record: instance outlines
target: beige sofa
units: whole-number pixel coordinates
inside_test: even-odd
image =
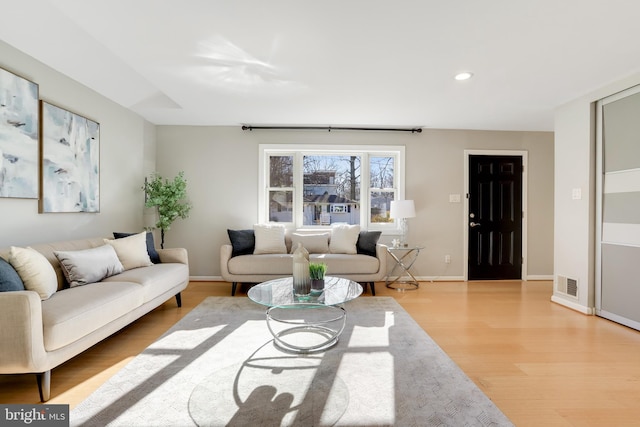
[[[291,233],[286,233],[285,240],[287,253],[261,254],[248,254],[233,256],[233,246],[229,244],[222,245],[220,252],[220,261],[221,275],[224,280],[232,283],[232,295],[235,294],[238,283],[244,283],[251,284],[292,275],[293,265],[293,257],[291,250],[293,244]],[[334,253],[310,253],[309,258],[310,262],[321,262],[327,265],[327,275],[345,278],[361,283],[365,291],[369,284],[372,295],[375,295],[375,282],[385,280],[387,268],[387,253],[384,245],[377,243],[375,247],[375,256],[358,253],[354,254]]]
[[[107,278],[100,282],[69,288],[65,276],[53,251],[77,251],[105,245],[103,237],[30,246],[44,255],[54,268],[58,281],[58,290],[48,299],[42,300],[39,294],[33,290],[0,292],[0,368],[0,374],[35,373],[37,377],[41,401],[47,401],[50,395],[51,370],[109,336],[175,296],[177,305],[181,306],[180,293],[188,285],[189,273],[187,250],[180,248],[157,250],[161,263],[130,269]],[[9,249],[0,252],[5,261],[9,259]]]

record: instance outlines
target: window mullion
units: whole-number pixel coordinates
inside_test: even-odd
[[[370,177],[370,157],[368,152],[364,152],[360,154],[361,156],[361,174],[360,181],[361,185],[360,194],[360,223],[363,229],[369,229],[370,225],[371,209],[370,210],[371,202]]]
[[[303,158],[306,153],[299,151],[295,153],[294,162],[294,193],[293,197],[294,203],[294,229],[301,228],[303,224],[304,197],[303,184]]]

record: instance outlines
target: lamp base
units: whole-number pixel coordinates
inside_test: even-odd
[[[408,245],[407,240],[408,226],[407,219],[405,218],[401,218],[400,223],[401,232],[400,241],[399,243],[400,247],[407,247]]]

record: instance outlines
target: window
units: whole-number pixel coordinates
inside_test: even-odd
[[[391,201],[396,198],[396,176],[395,172],[396,157],[392,156],[371,156],[369,164],[370,184],[370,223],[375,224],[394,222],[389,216],[390,206]]]
[[[283,222],[288,223],[293,221],[293,156],[285,156],[275,155],[269,157],[269,161],[268,198],[269,202],[268,207],[268,214],[269,222]]]
[[[302,206],[303,214],[302,226],[328,225],[332,222],[345,222],[351,224],[360,224],[360,185],[361,156],[357,155],[322,154],[308,155],[302,154],[303,161],[302,165],[303,183],[303,202]]]
[[[307,145],[260,145],[260,221],[283,223],[292,228],[325,227],[337,222],[361,225],[362,229],[376,229],[381,230],[395,228],[395,222],[389,216],[390,202],[403,196],[403,184],[404,147],[376,146],[333,146],[311,147]]]

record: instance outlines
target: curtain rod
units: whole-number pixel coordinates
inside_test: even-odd
[[[251,131],[256,130],[325,130],[329,132],[333,130],[362,131],[385,131],[402,132],[421,133],[423,129],[418,127],[414,128],[383,128],[361,127],[339,127],[327,126],[323,127],[319,126],[262,126],[242,125],[242,130],[247,130]]]

